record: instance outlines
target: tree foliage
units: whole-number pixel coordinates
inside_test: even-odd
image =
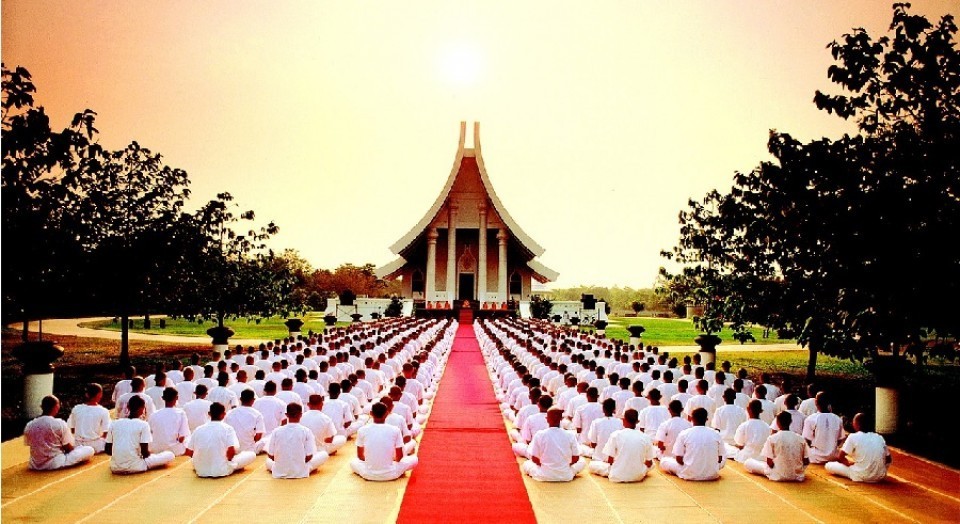
[[[960,313],[956,300],[960,289],[960,246],[953,240],[960,229],[960,107],[960,59],[954,38],[957,29],[951,16],[944,16],[937,25],[909,12],[909,4],[894,5],[891,35],[874,40],[861,28],[827,46],[838,63],[828,69],[828,77],[846,92],[838,95],[815,94],[818,108],[858,121],[860,134],[802,143],[785,133],[772,132],[767,146],[775,161],[762,163],[750,173],[737,173],[729,193],[712,192],[680,214],[681,240],[666,256],[684,264],[680,273],[668,277],[673,291],[706,306],[702,325],[715,328],[718,321],[752,321],[798,333],[800,342],[811,350],[810,376],[817,352],[860,360],[873,358],[888,350],[922,356],[927,336],[956,337]]]

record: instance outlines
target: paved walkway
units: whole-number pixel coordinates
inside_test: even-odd
[[[91,317],[74,319],[49,319],[43,321],[43,330],[44,334],[73,336],[114,340],[120,340],[121,335],[119,331],[102,330],[80,327],[79,324],[95,321],[108,320],[112,317]],[[194,344],[210,341],[207,336],[164,335],[143,333],[130,331],[129,336],[131,340],[139,340],[172,343]],[[742,345],[738,344],[722,345],[718,348],[722,351],[757,352],[794,351],[803,349],[795,344],[781,343],[779,344],[764,344]],[[699,351],[699,347],[695,345],[688,346],[660,346],[673,353],[691,353]],[[256,345],[264,341],[259,339],[248,339],[230,338],[231,344]],[[39,322],[31,322],[28,329],[33,332],[39,331]],[[11,325],[15,329],[18,325]]]

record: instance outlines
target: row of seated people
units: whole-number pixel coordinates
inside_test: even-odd
[[[670,366],[661,374],[644,361],[638,374],[620,379],[615,372],[605,378],[602,366],[581,364],[591,348],[575,348],[561,331],[552,342],[538,335],[536,323],[501,321],[477,325],[477,334],[505,417],[514,425],[510,433],[516,454],[527,459],[522,469],[534,479],[558,481],[570,480],[586,466],[583,456],[591,459],[590,472],[621,482],[642,480],[655,459],[659,461],[661,470],[688,480],[715,480],[729,458],[742,463],[747,471],[776,480],[802,481],[807,463],[826,464],[827,471],[859,481],[874,482],[884,478],[890,457],[882,437],[870,431],[870,419],[863,413],[852,418],[855,433],[846,436],[841,419],[831,412],[829,399],[823,391],[802,404],[794,394],[786,393],[769,400],[766,383],[754,386],[751,399],[743,391],[743,378],[736,378],[728,388],[726,373],[715,371],[713,387],[704,378],[696,379],[696,394],[687,393],[686,377],[673,384]],[[703,377],[706,366],[694,368],[694,377]],[[630,352],[632,358],[645,359],[643,352]],[[556,362],[567,355],[569,364]]]
[[[370,367],[357,369],[348,362],[337,363],[337,375],[331,375],[327,389],[319,389],[319,380],[305,381],[304,349],[278,350],[270,363],[298,361],[297,370],[281,364],[279,373],[292,372],[301,388],[294,390],[290,376],[280,377],[281,391],[273,380],[266,380],[261,393],[243,380],[243,370],[218,372],[217,386],[208,392],[206,384],[190,381],[190,367],[172,378],[162,371],[152,375],[164,406],[156,410],[154,398],[143,391],[146,381],[136,375],[129,379],[130,392],[118,395],[115,421],[101,402],[104,390],[97,384],[87,385],[86,403],[74,406],[67,421],[57,418],[61,403],[53,395],[42,400],[43,415],[28,424],[23,435],[31,450],[29,468],[40,470],[58,469],[83,462],[99,452],[111,454],[110,467],[114,473],[135,473],[165,465],[179,455],[189,455],[199,477],[220,477],[248,466],[259,452],[269,455],[265,465],[275,478],[303,478],[316,469],[350,439],[356,437],[358,458],[350,462],[354,472],[367,480],[393,480],[416,466],[415,439],[427,417],[431,400],[451,348],[456,326],[452,321],[390,321],[352,337]],[[369,396],[361,381],[368,376]],[[181,405],[181,392],[190,399]],[[338,383],[339,373],[350,373]],[[380,343],[369,344],[377,336]]]

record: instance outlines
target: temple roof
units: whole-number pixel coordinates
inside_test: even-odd
[[[474,147],[470,149],[465,148],[466,130],[466,122],[461,122],[459,145],[453,166],[446,182],[434,203],[419,222],[404,236],[393,244],[390,248],[393,253],[400,255],[420,236],[425,234],[427,228],[442,209],[461,170],[464,158],[475,158],[481,181],[488,198],[498,216],[506,226],[513,238],[527,251],[534,257],[540,256],[545,250],[522,230],[510,215],[496,194],[485,168],[481,153],[479,133],[479,122],[474,122]]]
[[[436,200],[420,220],[410,231],[391,246],[390,250],[399,256],[396,260],[375,270],[378,278],[387,278],[395,276],[406,264],[405,255],[427,231],[447,202],[460,174],[474,177],[478,174],[485,195],[497,216],[507,229],[512,240],[527,256],[526,264],[534,271],[537,280],[543,282],[555,280],[560,274],[533,259],[543,253],[544,249],[525,232],[520,227],[511,216],[497,195],[487,173],[481,153],[479,130],[479,122],[474,122],[473,148],[466,148],[466,122],[461,122],[459,143],[455,159],[450,174]]]

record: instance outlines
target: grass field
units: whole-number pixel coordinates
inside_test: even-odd
[[[659,346],[690,346],[695,344],[693,340],[700,334],[690,319],[670,319],[646,317],[610,317],[606,332],[607,337],[626,340],[630,337],[626,327],[639,324],[646,328],[642,340],[645,344]],[[794,342],[794,340],[784,340],[776,338],[775,333],[771,333],[771,338],[762,339],[762,328],[756,327],[751,330],[757,342],[748,342],[744,345],[755,344],[773,344]],[[725,330],[718,334],[723,341],[721,348],[740,346],[739,342],[733,339],[729,330]]]
[[[288,336],[288,330],[284,323],[287,318],[275,317],[269,317],[256,322],[241,318],[225,321],[225,325],[236,331],[234,337],[244,339],[272,340]],[[216,325],[214,321],[209,321],[200,323],[184,319],[165,318],[166,327],[161,330],[159,318],[151,318],[151,329],[143,329],[144,318],[134,318],[132,332],[155,334],[196,336],[206,338],[206,330]],[[312,312],[302,317],[304,324],[301,329],[304,334],[311,330],[318,332],[322,332],[325,326],[320,312]],[[81,327],[95,329],[101,329],[111,331],[121,331],[120,323],[109,320],[80,323]],[[347,323],[338,323],[340,327]]]

